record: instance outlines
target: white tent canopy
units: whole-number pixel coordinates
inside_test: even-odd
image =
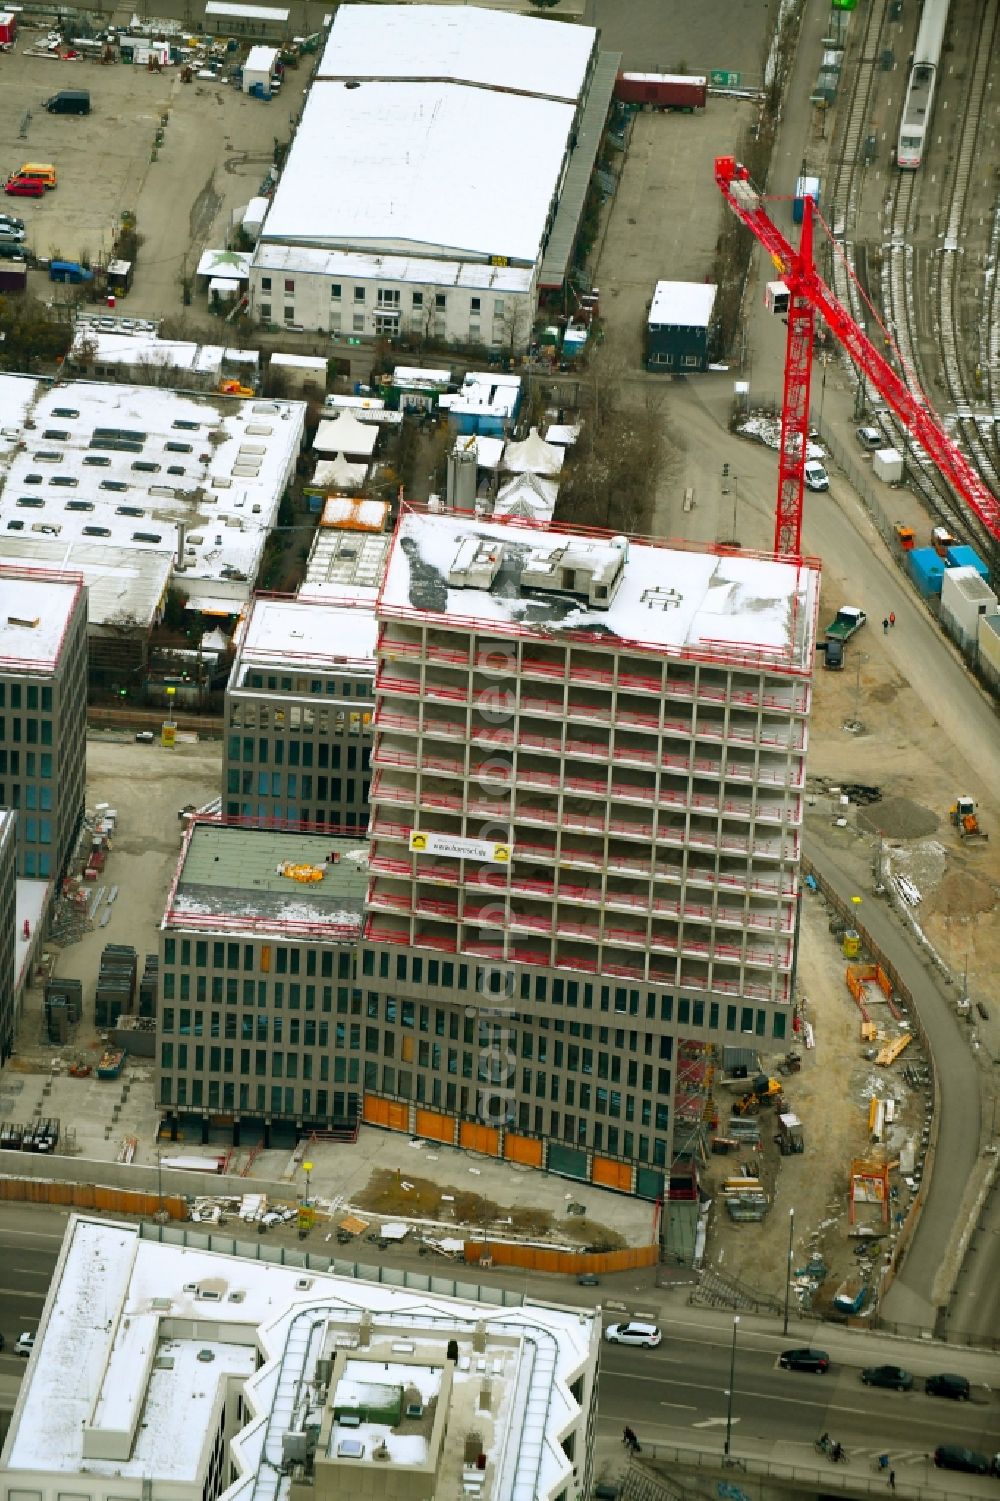
[[[367,474],[367,465],[363,463],[352,463],[342,454],[338,454],[331,460],[323,460],[317,464],[312,483],[315,487],[333,490],[354,490],[363,487]]]
[[[335,417],[324,419],[319,423],[312,447],[323,453],[371,457],[379,435],[376,425],[361,423],[350,409],[339,411]]]
[[[532,474],[523,474],[511,477],[502,484],[497,495],[493,512],[494,517],[512,517],[524,520],[546,523],[552,519],[558,488],[557,482]]]
[[[565,454],[563,449],[548,443],[541,437],[536,427],[532,427],[527,438],[519,443],[508,443],[501,464],[502,472],[513,474],[557,475],[563,466]]]

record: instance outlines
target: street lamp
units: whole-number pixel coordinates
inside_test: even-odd
[[[790,1291],[792,1275],[793,1254],[794,1218],[794,1207],[789,1208],[789,1233],[784,1304],[783,1335],[787,1336],[788,1332]]]
[[[314,1164],[310,1161],[303,1161],[303,1168],[305,1175],[305,1203],[308,1204],[309,1199],[310,1181],[310,1177]]]
[[[732,1419],[733,1393],[735,1374],[736,1344],[737,1331],[740,1321],[739,1315],[734,1315],[733,1320],[733,1327],[731,1353],[730,1379],[727,1397],[726,1435],[725,1439],[724,1454],[727,1460],[730,1454]]]

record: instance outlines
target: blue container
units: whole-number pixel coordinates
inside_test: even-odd
[[[944,561],[933,548],[928,547],[914,550],[906,554],[907,565],[912,579],[921,594],[927,597],[940,594],[946,565]]]
[[[820,179],[814,176],[800,175],[796,182],[793,204],[793,222],[801,225],[804,215],[804,198],[808,196],[812,198],[814,204],[818,209],[820,202]]]
[[[947,549],[947,560],[950,567],[973,567],[983,579],[988,581],[989,575],[988,567],[972,546],[960,545]]]

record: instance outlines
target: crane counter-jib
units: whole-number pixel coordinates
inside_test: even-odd
[[[816,271],[810,256],[806,261],[768,216],[762,197],[749,180],[747,169],[728,156],[715,159],[715,179],[731,208],[769,254],[793,297],[803,297],[821,317],[869,382],[886,401],[912,438],[923,446],[935,466],[977,518],[995,542],[1000,546],[1000,502],[946,432],[921,392],[914,392],[858,325]],[[813,206],[806,205],[807,217]]]

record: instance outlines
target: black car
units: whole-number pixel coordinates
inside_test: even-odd
[[[927,1394],[946,1397],[957,1400],[970,1400],[970,1384],[966,1378],[955,1374],[943,1373],[926,1378],[924,1390]]]
[[[913,1385],[913,1377],[911,1373],[900,1367],[893,1365],[882,1365],[874,1367],[866,1368],[861,1371],[861,1380],[864,1384],[876,1387],[905,1391],[911,1390]]]
[[[799,1348],[783,1351],[779,1358],[779,1367],[786,1369],[825,1374],[830,1368],[830,1358],[828,1353],[822,1350],[809,1348]]]
[[[992,1468],[991,1461],[977,1452],[961,1446],[948,1444],[937,1447],[934,1452],[934,1463],[938,1467],[975,1474],[989,1474]]]

